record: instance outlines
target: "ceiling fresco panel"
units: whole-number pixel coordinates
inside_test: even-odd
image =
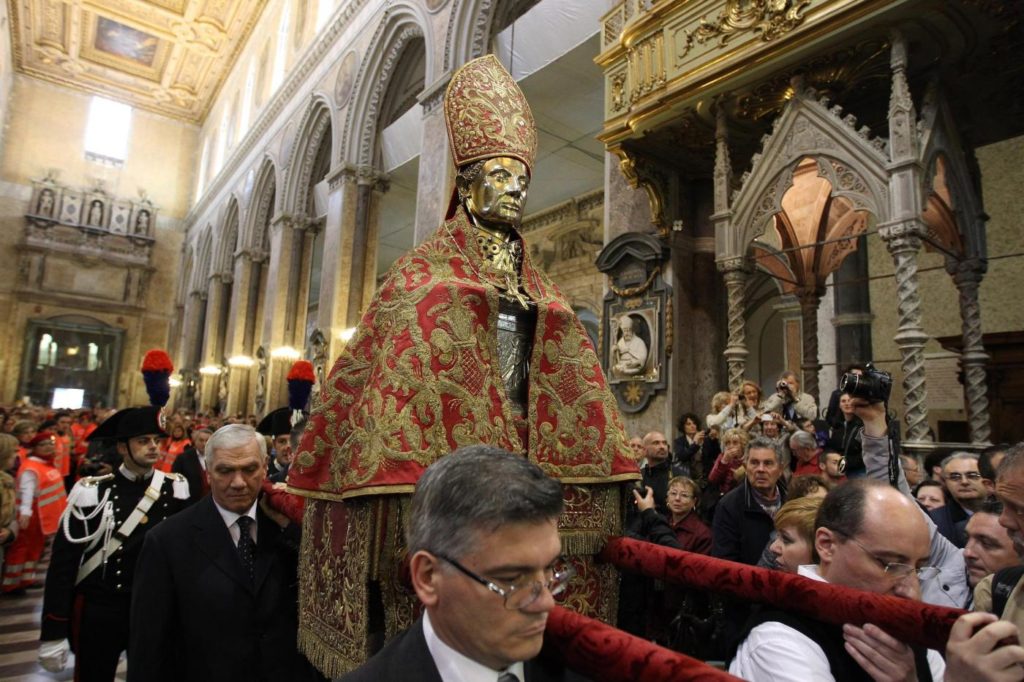
[[[134,106],[189,122],[201,123],[267,3],[267,0],[78,0],[69,3],[58,0],[7,0],[15,68],[21,73],[53,83],[118,99]]]

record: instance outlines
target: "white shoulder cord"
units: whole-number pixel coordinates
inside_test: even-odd
[[[93,485],[88,491],[85,486],[78,484],[72,490],[68,498],[68,503],[61,520],[64,536],[70,543],[77,544],[90,543],[86,550],[92,549],[99,541],[102,535],[105,543],[113,532],[114,520],[114,514],[113,503],[109,501],[111,489],[106,490],[102,498],[90,513],[84,513],[79,509],[93,500],[86,500],[81,498],[90,497],[95,500],[96,492]],[[70,528],[70,521],[72,517],[81,521],[87,532],[80,538],[73,537]],[[88,533],[88,522],[100,515],[103,514],[95,531]]]

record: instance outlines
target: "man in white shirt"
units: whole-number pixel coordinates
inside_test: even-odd
[[[927,525],[912,500],[882,482],[863,479],[850,481],[830,491],[818,513],[814,545],[820,560],[818,564],[799,567],[801,576],[871,592],[920,601],[920,580],[933,579],[937,569],[924,565],[929,557],[929,535]],[[774,682],[839,679],[860,668],[875,680],[942,680],[944,668],[941,656],[936,651],[914,649],[889,635],[877,626],[830,625],[811,618],[778,611],[764,611],[753,622],[730,667],[730,673],[750,681],[770,680]]]
[[[542,682],[580,679],[541,652],[548,613],[574,572],[560,561],[561,547],[557,525],[563,506],[561,485],[526,459],[494,447],[479,445],[462,448],[430,466],[417,484],[409,515],[407,538],[412,584],[425,610],[425,615],[364,665],[341,679],[345,682]]]

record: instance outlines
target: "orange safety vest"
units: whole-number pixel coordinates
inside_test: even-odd
[[[63,436],[54,434],[54,443],[56,453],[53,460],[54,465],[60,472],[62,476],[68,476],[71,471],[71,437],[66,435]]]
[[[23,460],[18,472],[19,482],[23,473],[27,470],[35,472],[37,479],[37,488],[35,496],[35,512],[38,516],[44,535],[52,535],[58,530],[60,518],[67,505],[67,501],[63,478],[59,469],[47,462],[30,457]]]

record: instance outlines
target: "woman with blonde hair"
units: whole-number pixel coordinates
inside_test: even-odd
[[[721,453],[716,460],[708,476],[708,481],[718,487],[720,495],[724,495],[737,486],[744,476],[743,462],[745,458],[747,445],[750,439],[749,434],[741,428],[731,428],[722,434],[720,439],[721,445]]]
[[[6,548],[13,541],[17,534],[18,528],[16,509],[16,498],[15,481],[10,472],[15,456],[18,451],[18,438],[3,432],[0,436],[0,566],[2,566]]]
[[[817,557],[814,548],[815,522],[818,511],[824,498],[820,496],[793,499],[783,504],[774,517],[774,522],[777,533],[775,539],[769,547],[770,552],[775,555],[776,564],[781,571],[797,574],[799,566],[816,562]]]
[[[712,413],[706,416],[706,423],[709,428],[729,429],[741,425],[756,416],[755,410],[747,405],[745,395],[741,392],[734,393],[727,391],[720,391],[713,396],[711,407]]]

